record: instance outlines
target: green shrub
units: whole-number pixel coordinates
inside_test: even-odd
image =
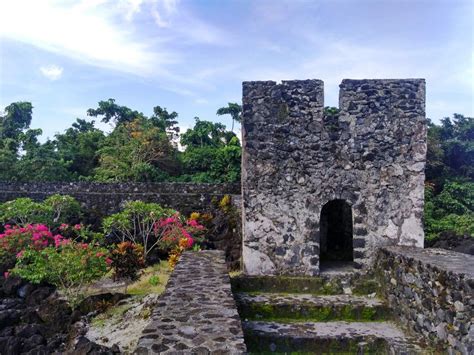
[[[21,226],[25,226],[29,224],[45,224],[52,228],[58,227],[62,223],[73,221],[74,219],[78,220],[80,216],[80,204],[71,196],[55,194],[49,197],[42,202],[36,202],[29,198],[20,198],[0,204],[0,222],[15,224]]]
[[[107,255],[107,250],[91,244],[71,242],[63,243],[59,247],[51,246],[47,247],[41,250],[29,249],[24,250],[22,254],[18,259],[12,274],[20,276],[20,277],[33,283],[47,282],[59,288],[68,300],[74,309],[83,298],[85,289],[89,284],[105,275],[111,262]]]
[[[9,223],[24,226],[28,224],[37,223],[43,223],[47,212],[45,207],[43,204],[36,202],[29,198],[17,198],[17,199],[0,204],[0,221],[4,223]]]
[[[122,242],[129,241],[135,244],[141,244],[143,247],[143,253],[145,260],[150,252],[159,245],[160,239],[156,237],[155,229],[155,225],[164,218],[177,214],[175,210],[164,208],[158,204],[152,203],[147,203],[140,201],[131,201],[126,203],[123,211],[112,215],[104,219],[103,223],[104,233],[116,236]]]
[[[49,223],[45,223],[50,226],[57,225],[63,223],[70,222],[80,217],[81,207],[79,203],[72,196],[55,194],[50,196],[46,199],[42,203],[48,212]]]
[[[157,286],[160,282],[160,280],[158,276],[156,275],[154,275],[150,277],[148,281],[151,286]]]
[[[451,231],[458,235],[468,234],[474,237],[474,183],[466,182],[447,182],[439,193],[435,195],[434,187],[428,184],[425,188],[425,232],[427,240],[434,239],[438,237],[441,232]]]

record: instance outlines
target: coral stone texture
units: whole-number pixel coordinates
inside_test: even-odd
[[[328,202],[339,201],[350,207],[352,223],[352,259],[356,267],[363,268],[369,264],[377,247],[396,245],[422,247],[424,237],[422,224],[424,171],[426,154],[425,81],[421,79],[400,80],[344,80],[340,86],[339,112],[325,114],[323,82],[318,80],[284,81],[280,84],[271,81],[243,83],[243,165],[242,177],[243,199],[243,260],[245,273],[252,275],[317,275],[319,271],[322,240],[321,225],[321,211]]]

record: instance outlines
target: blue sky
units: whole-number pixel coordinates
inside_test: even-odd
[[[455,112],[473,116],[473,0],[397,0],[328,0],[324,1],[272,0],[74,0],[51,1],[35,0],[1,0],[0,5],[0,109],[15,101],[32,101],[34,108],[32,128],[40,127],[49,138],[70,126],[76,117],[86,118],[86,110],[97,105],[97,101],[115,97],[117,103],[150,114],[156,104],[178,113],[182,129],[193,126],[193,117],[223,122],[230,127],[230,119],[216,116],[215,111],[228,102],[241,102],[241,82],[247,80],[276,80],[318,78],[325,81],[325,105],[338,106],[338,86],[343,78],[427,78],[427,115],[436,121]]]

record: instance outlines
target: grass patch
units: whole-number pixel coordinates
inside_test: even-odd
[[[150,266],[144,269],[141,274],[140,278],[136,281],[128,285],[127,289],[127,293],[131,295],[136,295],[159,294],[163,293],[171,273],[169,266],[167,261],[161,261],[160,263]]]

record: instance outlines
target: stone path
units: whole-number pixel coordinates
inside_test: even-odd
[[[225,257],[222,251],[184,252],[169,281],[166,289],[159,301],[152,316],[152,321],[145,329],[135,352],[137,354],[176,353],[219,354],[237,354],[246,352],[241,323],[231,291],[229,278],[225,262]]]

